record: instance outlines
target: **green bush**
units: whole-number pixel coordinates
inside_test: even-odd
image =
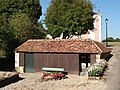
[[[104,71],[102,67],[100,66],[95,66],[91,68],[88,73],[88,76],[102,76]]]
[[[92,76],[102,76],[104,72],[108,65],[108,63],[104,60],[100,59],[102,60],[98,61],[91,66],[88,71],[88,75],[89,77]]]

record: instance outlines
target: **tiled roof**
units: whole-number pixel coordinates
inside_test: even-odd
[[[21,45],[17,48],[16,47],[15,51],[24,52],[48,52],[63,53],[101,53],[108,52],[110,51],[107,47],[102,44],[101,43],[89,40],[73,39],[63,39],[59,40],[51,39],[53,40],[41,39],[31,39],[27,41]]]
[[[99,48],[102,52],[110,52],[110,49],[106,47],[103,43],[101,43],[94,41],[94,42]]]

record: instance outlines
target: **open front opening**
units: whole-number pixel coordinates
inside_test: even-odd
[[[84,71],[89,65],[90,67],[90,54],[82,54],[80,55],[81,65],[82,71]]]

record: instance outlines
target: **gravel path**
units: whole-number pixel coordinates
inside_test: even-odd
[[[117,46],[118,47],[113,47],[113,57],[110,59],[108,68],[107,69],[103,78],[105,79],[97,80],[91,80],[89,79],[85,76],[79,77],[81,76],[75,75],[68,75],[68,78],[66,79],[58,80],[54,80],[45,82],[41,82],[40,75],[40,73],[32,74],[28,74],[26,73],[20,74],[20,78],[21,77],[25,79],[19,81],[15,83],[13,83],[2,88],[0,88],[0,90],[120,90],[120,71],[119,73],[120,69],[120,45],[119,47]]]
[[[109,64],[108,71],[107,69],[105,74],[107,75],[105,77],[107,78],[106,82],[107,86],[105,90],[120,90],[120,46],[114,46],[112,47],[113,49],[113,57],[110,59]]]

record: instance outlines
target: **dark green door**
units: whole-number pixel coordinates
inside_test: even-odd
[[[34,66],[34,53],[26,53],[25,56],[25,72],[31,73],[35,71]]]

